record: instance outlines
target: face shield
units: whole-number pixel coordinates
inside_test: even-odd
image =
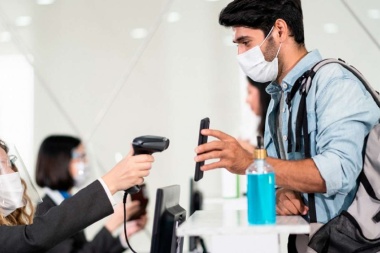
[[[4,142],[0,141],[0,213],[5,217],[17,209],[32,204],[36,204],[42,201],[21,158],[21,157],[14,145],[6,146]]]
[[[87,157],[86,149],[85,148],[83,144],[82,144],[75,148],[72,152],[72,165],[74,168],[74,173],[73,177],[74,181],[74,186],[79,189],[88,184],[88,182],[91,177],[91,166]]]

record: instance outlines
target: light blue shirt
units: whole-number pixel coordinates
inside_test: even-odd
[[[350,72],[338,64],[333,63],[322,67],[315,76],[307,97],[307,112],[308,128],[311,139],[311,155],[320,173],[326,184],[327,192],[323,194],[319,193],[315,194],[316,209],[318,222],[325,223],[336,216],[343,210],[347,210],[355,195],[357,187],[356,180],[362,168],[362,151],[365,137],[380,117],[380,110],[361,82]],[[276,122],[278,104],[281,97],[281,92],[285,93],[282,99],[286,98],[297,78],[323,58],[316,49],[310,52],[303,58],[297,64],[285,77],[280,85],[272,83],[267,87],[267,91],[272,97],[268,110],[264,137],[265,147],[270,157],[277,157],[276,145],[277,141]],[[295,145],[292,150],[288,153],[288,123],[289,111],[285,102],[284,109],[279,115],[282,120],[281,139],[284,146],[287,160],[297,160],[304,159],[303,143],[300,152],[295,152]],[[300,95],[298,91],[292,101],[292,130],[291,139],[295,142],[295,124]],[[307,194],[303,194],[304,199],[307,204]]]

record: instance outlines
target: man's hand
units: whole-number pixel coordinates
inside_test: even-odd
[[[253,156],[246,150],[241,146],[235,138],[220,131],[208,129],[205,129],[200,132],[204,135],[210,136],[214,137],[218,139],[211,142],[206,143],[197,147],[195,151],[198,155],[193,159],[197,162],[204,161],[210,159],[220,159],[219,161],[208,164],[201,167],[201,170],[205,171],[218,168],[225,168],[232,173],[237,174],[245,174],[245,171],[249,165],[253,162]]]
[[[308,208],[303,202],[302,198],[300,193],[295,191],[283,188],[284,189],[278,189],[276,192],[276,213],[280,215],[306,215],[309,209]]]

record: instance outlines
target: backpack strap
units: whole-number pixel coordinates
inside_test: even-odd
[[[377,196],[371,184],[368,179],[368,178],[363,169],[360,174],[357,180],[358,185],[359,184],[361,183],[366,191],[367,193],[371,198],[380,202],[380,200]],[[372,221],[375,223],[379,223],[380,221],[380,210],[372,217]],[[370,133],[369,135],[367,135],[364,142],[365,144],[363,148],[362,155],[362,157],[365,157],[366,153],[367,145],[367,141],[369,137]],[[380,125],[380,122],[378,122],[379,123]]]
[[[324,59],[315,64],[311,69],[307,71],[297,79],[286,99],[289,111],[288,130],[288,153],[293,151],[293,139],[291,135],[291,124],[292,120],[291,115],[291,102],[298,90],[300,93],[301,97],[297,114],[295,133],[295,151],[299,152],[301,148],[301,140],[302,132],[304,133],[303,137],[305,153],[305,158],[311,158],[310,143],[310,138],[308,130],[306,99],[311,86],[313,78],[319,69],[327,64],[334,63],[338,63],[356,76],[375,100],[376,104],[380,107],[379,93],[372,88],[369,83],[358,70],[341,59]],[[311,223],[317,222],[315,203],[315,197],[313,193],[308,194],[309,210],[309,217]],[[377,197],[364,172],[362,171],[359,179],[370,196],[375,199],[380,201]],[[372,218],[376,222],[380,222],[380,211]]]
[[[377,197],[375,192],[363,170],[362,170],[360,175],[359,177],[359,181],[361,182],[369,196],[373,199],[380,201],[380,199]],[[375,223],[379,223],[380,221],[380,212],[379,210],[372,218],[372,219]]]
[[[293,149],[292,134],[291,130],[292,118],[292,111],[291,102],[297,91],[298,91],[302,94],[302,98],[300,99],[306,99],[306,95],[305,92],[301,92],[306,84],[306,82],[311,76],[311,70],[308,70],[301,76],[297,79],[289,94],[287,95],[286,99],[286,103],[288,107],[289,114],[288,127],[288,135],[289,139],[288,144],[288,153],[292,151]],[[302,119],[306,110],[306,105],[305,101],[301,101],[300,106],[297,113],[296,134],[296,146],[295,148],[296,152],[299,152],[301,148],[301,135]]]

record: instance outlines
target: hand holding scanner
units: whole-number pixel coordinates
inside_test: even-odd
[[[156,152],[160,152],[168,148],[169,144],[169,139],[168,139],[164,137],[148,135],[137,137],[133,140],[132,144],[134,151],[134,155],[147,154],[151,155],[152,154]],[[137,185],[126,190],[126,193],[133,194],[134,194],[140,191],[140,187]]]

